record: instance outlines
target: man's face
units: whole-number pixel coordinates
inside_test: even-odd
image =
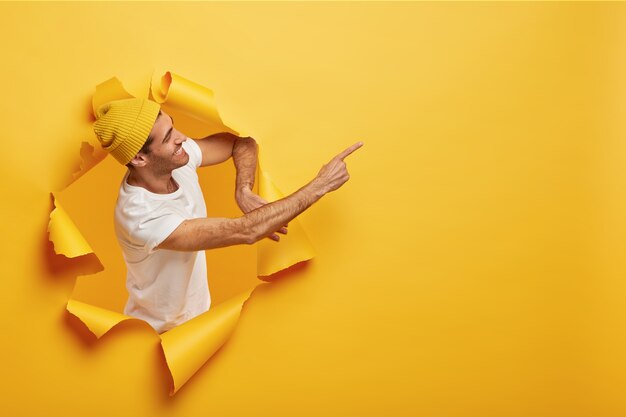
[[[154,124],[150,134],[153,140],[149,147],[150,152],[143,155],[146,161],[146,166],[151,168],[156,173],[168,173],[175,169],[187,164],[189,160],[189,156],[182,147],[182,143],[188,138],[183,134],[173,127],[173,120],[168,114],[161,110],[160,114]]]

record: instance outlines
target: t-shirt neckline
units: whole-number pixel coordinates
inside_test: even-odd
[[[123,179],[123,184],[126,189],[145,193],[152,198],[159,199],[172,199],[178,197],[182,191],[182,188],[178,179],[176,179],[174,174],[176,170],[172,170],[172,176],[175,180],[179,188],[175,191],[170,193],[162,194],[152,192],[144,187],[132,185],[127,182],[127,179],[131,171],[127,171]]]

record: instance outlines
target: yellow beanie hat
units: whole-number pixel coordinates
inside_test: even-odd
[[[99,106],[96,112],[96,120],[93,125],[93,129],[103,148],[125,166],[141,149],[149,136],[160,109],[160,105],[151,100],[136,98],[128,98],[130,99],[113,100]]]

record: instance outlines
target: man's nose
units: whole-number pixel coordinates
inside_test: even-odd
[[[180,144],[186,141],[187,139],[188,138],[184,135],[180,135],[178,136],[177,136],[175,144]]]

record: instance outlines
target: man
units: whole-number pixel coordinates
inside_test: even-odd
[[[135,98],[111,101],[97,108],[94,130],[103,148],[129,169],[121,183],[115,210],[115,230],[127,267],[127,289],[130,295],[123,313],[145,320],[160,334],[208,310],[211,302],[207,281],[205,250],[239,244],[252,244],[266,237],[279,241],[278,233],[287,234],[287,223],[305,210],[325,194],[337,189],[350,178],[343,159],[363,144],[358,142],[335,157],[321,169],[314,179],[299,190],[279,201],[268,203],[253,192],[258,151],[255,140],[221,132],[198,141],[189,138],[174,127],[172,118],[153,101]],[[208,218],[196,171],[198,167],[222,163],[231,157],[236,167],[236,200],[244,215],[237,218]]]

